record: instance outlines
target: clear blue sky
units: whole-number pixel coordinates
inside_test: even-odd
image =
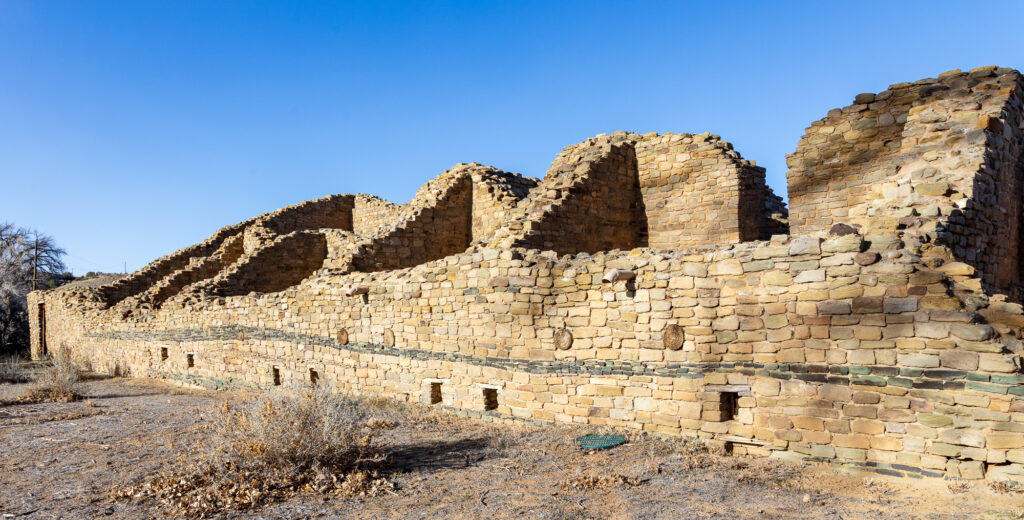
[[[0,218],[52,234],[68,251],[73,272],[133,270],[162,255],[204,239],[218,228],[288,204],[333,193],[370,193],[405,203],[422,183],[456,163],[476,161],[540,178],[560,148],[596,134],[621,130],[721,134],[745,157],[767,167],[770,186],[785,197],[785,154],[793,152],[804,128],[833,108],[849,104],[856,93],[882,91],[890,83],[932,77],[946,70],[992,64],[1024,68],[1024,43],[1015,27],[1024,16],[1024,2],[597,2],[285,2],[0,0]]]

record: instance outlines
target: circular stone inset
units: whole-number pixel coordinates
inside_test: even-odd
[[[384,338],[386,346],[393,347],[395,344],[395,336],[393,330],[387,329],[384,334]]]
[[[572,346],[573,340],[572,333],[567,329],[558,329],[554,335],[555,347],[560,350],[567,350]]]
[[[349,337],[347,329],[340,329],[337,334],[337,342],[342,345],[346,345],[349,341]]]
[[[682,348],[684,341],[684,333],[682,327],[675,324],[669,324],[663,332],[663,343],[666,348],[674,351]]]

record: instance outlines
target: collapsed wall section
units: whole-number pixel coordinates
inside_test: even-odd
[[[212,277],[228,267],[244,253],[251,254],[280,235],[311,229],[333,228],[351,231],[353,227],[352,216],[354,195],[332,195],[283,208],[219,230],[202,243],[185,248],[155,261],[132,274],[95,289],[80,291],[79,298],[102,307],[118,306],[124,311],[130,312],[135,308],[148,308],[166,301],[184,287]]]
[[[646,244],[646,225],[639,195],[635,156],[630,138],[627,134],[621,133],[610,136],[599,136],[567,148],[556,158],[543,181],[520,206],[509,229],[512,243],[516,245],[565,253],[588,252],[616,249],[629,249]]]
[[[196,285],[191,292],[215,297],[238,296],[253,293],[272,293],[281,291],[298,284],[321,268],[327,255],[327,239],[323,233],[314,231],[296,231],[277,237],[254,252],[244,255],[228,268],[203,283]]]
[[[515,174],[509,174],[496,170],[480,170],[472,174],[472,238],[474,242],[482,242],[506,225],[510,215],[519,202],[539,183],[538,179]]]
[[[372,195],[360,194],[355,197],[353,212],[353,226],[352,231],[358,236],[366,236],[391,226],[401,213],[402,205],[395,204]]]
[[[994,289],[1007,294],[1016,301],[1022,301],[1022,283],[1024,279],[1024,210],[1024,95],[1024,80],[1019,73],[997,76],[994,83],[979,83],[975,89],[985,85],[984,95],[977,95],[981,115],[977,117],[965,138],[968,142],[983,143],[985,152],[969,185],[965,185],[963,192],[965,198],[952,213],[947,221],[939,223],[937,237],[941,243],[950,245],[956,255],[978,268],[984,281]]]
[[[409,204],[400,206],[382,204],[371,200],[364,201],[365,214],[372,218],[372,224],[361,228],[367,231],[349,246],[332,265],[333,269],[343,272],[351,270],[369,272],[408,267],[464,251],[475,238],[488,233],[505,220],[505,215],[536,184],[536,180],[475,163],[457,165],[421,187]]]
[[[199,244],[182,249],[154,261],[135,272],[111,283],[89,291],[82,291],[82,298],[91,300],[95,306],[109,307],[127,298],[135,296],[151,288],[165,278],[188,267],[193,258],[209,256],[217,251],[226,240],[242,234],[247,226],[256,220],[252,220],[220,229],[212,236]]]

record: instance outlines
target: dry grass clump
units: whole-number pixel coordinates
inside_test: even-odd
[[[320,385],[313,390],[268,393],[238,407],[225,406],[219,413],[205,450],[196,454],[178,470],[159,476],[144,484],[115,493],[114,497],[120,499],[155,499],[176,513],[189,517],[208,517],[228,509],[245,510],[278,500],[296,492],[340,493],[358,495],[391,492],[394,485],[375,472],[384,462],[384,448],[378,440],[378,433],[395,425],[392,415]]]
[[[24,395],[24,400],[36,402],[41,401],[68,402],[74,401],[81,398],[76,391],[81,379],[81,371],[72,359],[70,348],[62,345],[57,352],[49,358],[49,362],[38,374],[31,389]]]
[[[999,493],[1018,494],[1024,493],[1024,486],[1022,486],[1016,482],[1012,481],[990,481],[988,484],[991,489]]]
[[[0,358],[0,383],[25,383],[31,380],[29,373],[24,366],[21,359],[16,355]]]

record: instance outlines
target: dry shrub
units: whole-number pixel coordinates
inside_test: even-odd
[[[33,388],[26,394],[25,399],[31,401],[45,401],[68,402],[76,400],[80,397],[76,391],[81,379],[81,373],[79,368],[72,359],[70,348],[63,345],[49,359],[49,363],[40,371],[34,382]]]
[[[384,448],[377,438],[380,431],[394,426],[395,420],[361,401],[336,393],[322,385],[312,390],[268,393],[236,408],[225,405],[219,414],[204,451],[194,454],[183,467],[155,478],[145,484],[117,492],[114,496],[121,499],[154,498],[177,514],[192,517],[208,517],[228,509],[245,510],[278,500],[297,492],[341,493],[353,495],[391,492],[394,485],[376,473],[384,461]]]
[[[954,481],[947,484],[947,488],[950,492],[954,494],[958,494],[965,493],[971,490],[971,484],[965,481]]]

